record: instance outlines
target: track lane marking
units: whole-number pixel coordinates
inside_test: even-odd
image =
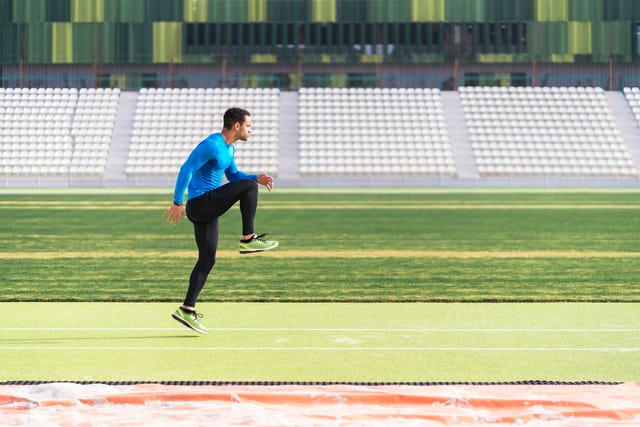
[[[506,332],[510,333],[515,332],[557,332],[562,333],[566,332],[587,333],[636,333],[640,332],[640,328],[527,328],[208,328],[208,332],[419,332],[429,333],[438,332],[480,332],[497,333]],[[189,331],[185,328],[131,328],[121,327],[105,328],[51,327],[0,327],[0,331],[113,331],[129,331],[134,332],[141,331],[156,331],[160,332],[179,331]]]
[[[133,347],[111,346],[100,347],[96,346],[89,347],[75,346],[0,346],[0,351],[5,350],[54,350],[77,351],[145,351],[155,350],[160,351],[459,351],[489,351],[504,351],[545,352],[550,351],[555,352],[559,351],[578,352],[640,352],[640,347],[524,347],[181,347]]]

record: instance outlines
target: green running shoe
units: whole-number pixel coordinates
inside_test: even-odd
[[[265,251],[273,249],[279,246],[279,241],[274,241],[263,239],[268,233],[264,233],[259,235],[255,235],[248,241],[240,240],[239,250],[241,254],[245,254]]]
[[[201,334],[205,334],[208,332],[205,326],[200,323],[199,319],[205,316],[200,313],[190,313],[185,311],[181,308],[179,308],[171,315],[174,319],[191,329]]]

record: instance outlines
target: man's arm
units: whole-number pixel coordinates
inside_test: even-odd
[[[229,181],[232,181],[244,179],[248,179],[253,180],[266,187],[270,191],[272,191],[274,182],[273,178],[269,175],[263,174],[255,175],[257,174],[248,174],[244,172],[238,170],[233,159],[229,167],[225,171],[225,175]]]
[[[234,160],[232,159],[230,164],[225,171],[225,175],[230,182],[240,180],[247,179],[252,180],[258,182],[258,175],[254,174],[248,174],[244,172],[238,170]]]
[[[178,224],[180,218],[186,218],[186,214],[183,205],[178,205],[173,203],[167,211],[163,215],[168,219],[166,220],[174,225],[174,226]]]
[[[169,209],[163,214],[171,224],[177,225],[181,218],[186,218],[185,210],[183,205],[184,201],[184,195],[193,175],[194,171],[198,169],[211,159],[215,157],[216,154],[211,145],[200,143],[191,153],[185,162],[181,167],[176,181],[173,202]]]

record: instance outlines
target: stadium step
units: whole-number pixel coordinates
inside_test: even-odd
[[[618,91],[610,91],[606,93],[608,103],[611,109],[612,115],[617,123],[618,128],[625,144],[627,146],[632,159],[637,169],[640,170],[640,128],[636,119],[623,93]]]
[[[299,116],[298,95],[298,91],[280,91],[280,113],[279,117],[280,121],[279,128],[279,169],[278,178],[282,180],[296,180],[300,178],[299,169]]]
[[[453,155],[455,160],[458,178],[465,179],[475,179],[479,178],[479,174],[473,151],[469,140],[470,140],[458,91],[448,91],[442,92],[443,106],[449,132]]]
[[[133,130],[133,125],[139,91],[123,91],[120,97],[120,101],[116,118],[109,157],[106,167],[105,176],[105,180],[119,180],[126,179],[125,168],[129,151],[129,147]]]

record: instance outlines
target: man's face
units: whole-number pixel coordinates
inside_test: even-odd
[[[244,122],[240,123],[239,124],[238,135],[238,139],[242,141],[247,141],[251,133],[251,117],[249,116],[245,116],[245,118]]]

